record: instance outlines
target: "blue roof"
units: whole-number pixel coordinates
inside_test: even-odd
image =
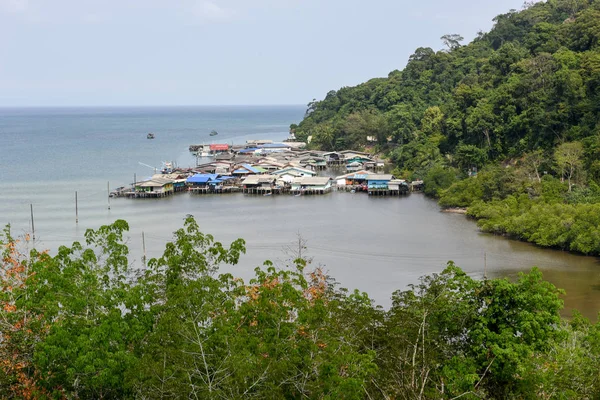
[[[262,172],[258,169],[248,164],[241,164],[242,167],[249,170],[250,171],[254,173],[258,173]]]
[[[248,149],[243,149],[238,151],[238,153],[249,153],[254,152],[261,149],[257,148],[246,148]]]
[[[185,180],[189,183],[206,183],[210,181],[212,181],[218,178],[218,174],[197,174],[190,177]]]

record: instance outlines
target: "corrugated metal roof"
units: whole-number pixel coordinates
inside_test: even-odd
[[[292,182],[292,183],[304,185],[314,185],[316,186],[325,185],[332,179],[329,177],[302,177],[298,178],[294,178]]]
[[[339,152],[339,153],[344,154],[352,154],[359,155],[370,156],[370,154],[365,152],[356,151],[350,150],[344,150]]]
[[[349,179],[364,179],[369,173],[369,172],[365,170],[361,170],[363,171],[352,172],[339,176],[336,177],[335,180],[344,179],[344,178]]]
[[[242,164],[239,166],[247,170],[254,173],[261,173],[266,172],[266,170],[260,167],[254,167],[249,164]]]
[[[369,174],[367,178],[368,181],[380,180],[383,181],[389,181],[393,179],[393,175],[389,174]]]
[[[210,144],[210,150],[217,151],[222,151],[230,149],[228,144]]]
[[[214,180],[218,178],[218,174],[197,174],[188,178],[187,181],[189,183],[206,183],[210,181]]]
[[[181,177],[183,176],[185,180],[185,178],[187,174],[173,173],[169,174],[154,174],[152,177],[152,179],[157,178],[169,179],[174,180],[182,179]]]
[[[276,178],[275,176],[269,175],[252,175],[243,179],[242,184],[246,185],[250,185],[273,182]]]
[[[302,174],[305,174],[313,176],[317,174],[313,171],[307,169],[291,166],[293,167],[289,167],[283,168],[277,171],[274,171],[273,174],[278,175],[284,174],[289,172],[290,171],[295,171]]]
[[[280,177],[287,175],[290,175],[294,177],[300,177],[304,176],[303,174],[295,170],[288,170],[279,174],[278,171],[277,171],[272,174],[278,175],[276,176]]]
[[[281,143],[266,143],[261,145],[257,146],[260,148],[290,148],[291,146]]]
[[[136,186],[141,187],[146,187],[163,186],[167,184],[173,183],[173,180],[162,178],[152,178],[152,179],[142,182],[137,183]]]

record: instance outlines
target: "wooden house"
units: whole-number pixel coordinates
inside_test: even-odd
[[[232,175],[235,176],[240,177],[252,175],[259,175],[264,174],[268,171],[258,166],[253,166],[249,164],[241,164],[236,166],[234,170],[232,171]]]
[[[361,170],[364,168],[363,163],[356,161],[354,162],[349,163],[346,165],[346,169],[348,173],[353,173]]]
[[[174,192],[179,192],[186,191],[187,189],[186,181],[189,175],[185,173],[179,174],[181,173],[171,173],[169,174],[157,174],[153,175],[152,179],[159,178],[170,179],[173,183],[173,188]]]
[[[229,192],[240,189],[235,186],[235,178],[231,176],[218,174],[197,174],[187,178],[187,184],[191,193],[201,194]]]
[[[360,170],[358,171],[349,173],[336,177],[335,180],[336,186],[339,188],[343,188],[346,186],[353,186],[357,185],[364,184],[369,173],[368,171],[364,170]],[[354,187],[350,188],[354,190]]]
[[[343,150],[345,151],[340,151],[339,154],[343,155],[343,156],[345,160],[349,160],[355,157],[362,157],[369,158],[370,160],[370,155],[369,153],[351,150]]]
[[[322,170],[326,169],[327,165],[326,159],[322,157],[318,157],[312,156],[310,157],[306,157],[299,160],[300,165],[315,170]]]
[[[367,187],[369,195],[396,195],[403,194],[408,192],[408,185],[406,181],[397,179],[391,174],[369,174],[367,177]]]
[[[328,152],[323,154],[323,158],[325,158],[327,165],[335,166],[339,165],[343,165],[345,163],[345,159],[344,155],[338,152]]]
[[[355,162],[359,162],[362,164],[371,162],[375,162],[374,161],[372,158],[365,156],[359,155],[357,155],[350,158],[346,158],[345,160],[346,164],[349,164]]]
[[[390,174],[369,174],[367,177],[367,182],[369,190],[374,189],[372,190],[383,189],[388,189],[388,185],[391,180],[394,179],[394,176]]]
[[[274,158],[268,157],[269,158],[264,158],[259,160],[251,166],[258,167],[259,167],[265,170],[270,173],[279,170],[284,167],[284,164],[276,161]]]
[[[280,193],[282,188],[277,184],[277,177],[273,175],[253,175],[245,177],[242,181],[242,192],[250,194],[265,194]]]
[[[398,195],[407,194],[409,191],[409,185],[406,180],[397,179],[393,179],[389,181],[388,186],[391,195]]]
[[[291,192],[296,195],[309,194],[323,194],[327,193],[331,191],[332,179],[329,177],[300,177],[294,179],[291,183]]]
[[[274,172],[272,174],[277,176],[279,180],[281,180],[287,183],[290,183],[296,178],[307,176],[311,177],[317,175],[314,171],[302,168],[293,166],[287,167]]]
[[[208,193],[211,189],[209,185],[210,182],[215,180],[220,176],[217,174],[207,174],[199,173],[201,174],[196,174],[187,178],[187,184],[191,193],[197,193],[199,194]]]
[[[422,191],[424,187],[424,181],[420,180],[415,180],[417,181],[412,181],[410,185],[411,191]]]
[[[170,195],[174,193],[174,189],[173,180],[166,178],[160,177],[158,174],[157,176],[145,181],[137,182],[135,186],[135,192],[134,190],[135,197],[164,197]]]

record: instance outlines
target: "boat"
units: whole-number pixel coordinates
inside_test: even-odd
[[[271,193],[267,193],[263,194],[263,196],[270,196],[273,194]]]
[[[147,139],[154,139],[155,137],[156,136],[152,133],[148,133],[147,135]]]
[[[209,135],[210,136],[214,136],[218,135],[218,132],[214,130],[212,130]]]
[[[169,174],[173,172],[173,163],[168,161],[164,161],[166,162],[163,162],[163,168],[161,169],[161,173],[164,174]]]

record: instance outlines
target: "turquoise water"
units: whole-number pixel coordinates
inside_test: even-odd
[[[334,192],[324,196],[249,196],[240,194],[197,196],[183,193],[164,199],[111,199],[108,209],[107,182],[114,188],[148,176],[155,172],[141,163],[160,168],[163,161],[173,161],[182,166],[192,166],[196,160],[187,152],[190,144],[218,142],[242,143],[249,139],[281,140],[287,137],[289,124],[300,121],[305,110],[302,106],[280,107],[87,108],[71,109],[0,109],[0,224],[11,223],[14,234],[31,232],[30,204],[33,205],[37,247],[55,251],[58,246],[82,239],[85,231],[123,218],[131,224],[127,239],[131,252],[131,264],[139,266],[142,253],[142,231],[145,236],[148,257],[159,256],[175,230],[181,227],[186,214],[194,215],[203,230],[225,243],[241,238],[247,240],[248,254],[230,271],[247,280],[255,267],[268,258],[281,266],[285,265],[299,233],[307,241],[308,255],[313,258],[313,265],[321,265],[346,287],[367,291],[380,305],[389,305],[391,293],[417,281],[420,276],[442,270],[448,260],[453,260],[473,277],[481,278],[486,267],[488,276],[514,276],[536,264],[550,281],[567,290],[566,307],[578,309],[593,319],[600,309],[600,270],[598,259],[542,249],[523,243],[480,233],[475,224],[462,215],[441,213],[436,203],[418,194],[397,198],[371,198],[361,193]],[[79,223],[75,221],[75,190],[79,200]],[[156,140],[145,139],[148,132],[155,132]],[[220,133],[215,138],[208,135],[213,128]]]

